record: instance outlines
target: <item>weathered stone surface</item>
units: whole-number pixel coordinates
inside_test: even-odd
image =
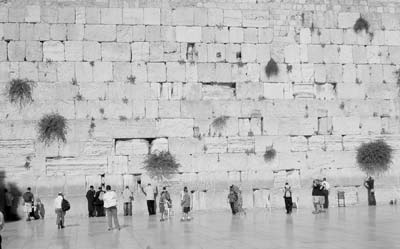
[[[107,166],[107,157],[96,157],[94,158],[88,157],[86,158],[59,158],[61,159],[54,158],[50,158],[46,159],[46,174],[50,176],[53,175],[72,175],[95,174],[102,174],[106,172]]]

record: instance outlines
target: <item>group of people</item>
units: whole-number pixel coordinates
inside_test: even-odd
[[[24,211],[26,215],[26,220],[29,221],[32,219],[44,219],[45,215],[45,211],[44,204],[42,203],[40,197],[35,199],[30,187],[28,187],[27,190],[22,196],[24,208]],[[7,215],[7,210],[6,213]]]

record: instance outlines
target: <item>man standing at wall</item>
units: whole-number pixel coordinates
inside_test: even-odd
[[[120,230],[120,227],[117,215],[117,194],[113,191],[111,190],[111,186],[107,184],[106,188],[106,192],[103,197],[104,203],[104,207],[106,211],[107,218],[108,224],[108,231],[112,230],[112,220],[114,220],[114,224],[116,229]]]
[[[123,192],[124,210],[124,216],[132,216],[132,208],[133,194],[131,190],[130,192],[129,186],[126,186],[126,187]]]
[[[142,188],[142,192],[145,194],[147,202],[147,204],[149,215],[154,215],[156,214],[155,205],[155,199],[156,191],[151,184],[152,183],[148,183],[148,185],[144,188]]]
[[[24,211],[26,214],[27,219],[25,220],[30,221],[30,214],[32,211],[32,204],[34,201],[34,196],[31,192],[31,188],[29,187],[28,186],[27,190],[28,191],[23,194],[23,199]]]
[[[329,194],[330,184],[327,182],[326,178],[323,178],[322,184],[324,196],[324,199],[325,201],[323,206],[325,210],[326,209],[329,207]]]
[[[90,186],[90,188],[87,192],[86,197],[88,204],[88,216],[90,217],[94,217],[94,201],[96,192],[95,191],[93,186]]]

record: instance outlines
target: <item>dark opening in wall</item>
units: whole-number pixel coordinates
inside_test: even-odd
[[[238,52],[236,52],[236,57],[239,61],[240,60],[242,59],[242,55],[240,51]]]
[[[192,61],[193,61],[197,59],[197,55],[198,53],[196,51],[195,47],[195,43],[188,43],[187,45],[186,58],[187,60]]]
[[[203,97],[207,99],[226,99],[235,98],[236,96],[236,84],[235,82],[221,83],[211,82],[209,83],[202,83],[202,87]]]

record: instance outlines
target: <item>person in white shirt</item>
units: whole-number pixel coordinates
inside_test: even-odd
[[[120,230],[120,227],[117,215],[117,196],[116,192],[111,190],[111,186],[107,184],[106,189],[106,193],[103,195],[104,207],[106,211],[107,218],[108,224],[108,231],[112,230],[112,220],[114,220],[115,229]]]
[[[4,228],[4,222],[5,224],[4,220],[4,216],[2,212],[0,210],[0,249],[2,248],[2,239],[1,232]]]
[[[329,192],[330,186],[326,179],[327,178],[323,178],[322,184],[321,184],[323,188],[322,190],[323,190],[325,201],[323,207],[325,209],[327,209],[329,206]]]
[[[123,195],[124,209],[124,216],[132,216],[132,202],[134,199],[132,191],[130,191],[129,186],[126,186],[122,194]]]
[[[58,227],[58,229],[60,229],[64,228],[64,219],[65,213],[62,209],[62,202],[64,198],[62,193],[60,192],[59,192],[57,197],[55,198],[54,203],[55,213],[57,214],[56,223]]]
[[[147,202],[147,204],[149,215],[155,215],[156,213],[155,202],[155,198],[157,194],[157,189],[153,188],[153,187],[150,182],[145,188],[142,188],[142,192],[145,194]]]

